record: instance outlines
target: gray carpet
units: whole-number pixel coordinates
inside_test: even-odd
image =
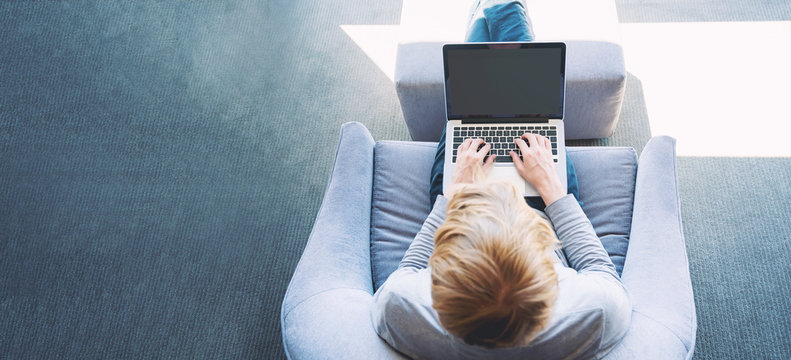
[[[114,2],[0,2],[0,300],[0,358],[283,358],[279,322],[280,303],[309,233],[327,181],[340,124],[354,119],[367,125],[376,139],[409,139],[392,84],[338,25],[399,24],[401,1],[323,0],[226,1],[188,2],[164,1]],[[697,358],[791,358],[789,262],[791,159],[679,158],[682,206],[699,322]],[[790,20],[791,5],[784,1],[641,1],[618,1],[622,22]],[[630,75],[621,120],[613,138],[579,143],[642,148],[651,136],[639,79]]]
[[[408,138],[392,84],[338,26],[342,24],[397,23],[401,3],[287,1],[103,2],[0,2],[0,275],[0,358],[282,358],[278,311],[288,282],[308,236],[326,184],[341,122],[364,121],[378,138]]]
[[[791,158],[777,159],[679,158],[679,176],[683,218],[698,320],[696,357],[703,359],[762,358],[791,359],[791,265],[788,258],[791,253],[791,220],[788,215],[791,211]]]

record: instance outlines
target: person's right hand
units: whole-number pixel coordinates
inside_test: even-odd
[[[458,148],[456,164],[451,179],[450,184],[444,196],[450,199],[457,189],[458,185],[483,181],[488,173],[492,169],[496,156],[492,154],[487,156],[491,148],[491,144],[485,144],[483,139],[477,138],[473,139],[466,139]]]
[[[522,155],[521,159],[515,151],[509,151],[518,173],[534,187],[538,191],[544,202],[547,206],[564,196],[567,192],[563,188],[556,171],[551,150],[551,142],[545,137],[529,133],[525,133],[521,137],[514,140],[521,151]]]

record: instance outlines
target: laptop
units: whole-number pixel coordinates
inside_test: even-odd
[[[467,138],[480,138],[493,146],[490,154],[497,154],[496,161],[489,175],[489,179],[506,179],[516,184],[526,197],[540,196],[535,188],[519,175],[509,154],[510,149],[519,152],[513,140],[527,131],[545,136],[552,142],[553,161],[563,188],[567,187],[565,144],[563,120],[565,100],[565,72],[566,44],[561,42],[499,42],[495,43],[477,43],[447,44],[443,46],[446,116],[446,140],[443,190],[447,191],[455,167],[457,147]]]

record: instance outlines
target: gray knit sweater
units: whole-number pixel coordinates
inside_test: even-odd
[[[545,207],[546,214],[553,225],[564,249],[557,251],[558,259],[555,266],[559,282],[558,296],[548,325],[528,344],[516,347],[492,349],[466,344],[443,329],[432,306],[430,269],[427,262],[433,251],[435,230],[444,222],[447,199],[439,195],[430,215],[406,252],[398,268],[376,292],[371,314],[372,323],[379,336],[400,352],[415,359],[543,359],[600,358],[612,349],[624,335],[630,325],[631,307],[627,293],[608,255],[578,203],[572,195],[568,195]]]

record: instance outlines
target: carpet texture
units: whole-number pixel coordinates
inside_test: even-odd
[[[285,290],[308,237],[326,185],[341,123],[354,120],[364,123],[377,139],[409,140],[392,83],[339,26],[399,24],[401,1],[326,0],[200,1],[63,1],[0,2],[0,330],[0,358],[283,358],[278,314]],[[679,171],[684,222],[699,323],[696,358],[791,358],[791,288],[789,198],[791,194],[791,159],[679,158]],[[622,22],[791,20],[791,4],[784,1],[620,1],[617,8]],[[631,146],[640,151],[651,135],[639,77],[629,75],[621,119],[612,138],[570,144]]]
[[[340,124],[352,120],[363,121],[378,138],[407,139],[393,85],[340,28],[340,24],[397,23],[401,3],[277,1],[133,2],[0,2],[0,318],[0,358],[282,358],[279,322],[280,303],[309,233],[329,175]]]

